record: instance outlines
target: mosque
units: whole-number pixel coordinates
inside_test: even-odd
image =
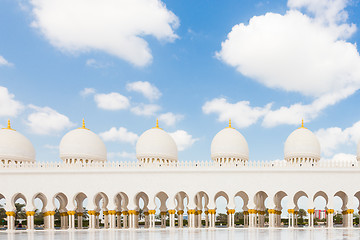
[[[358,162],[320,161],[320,145],[317,136],[303,125],[291,133],[284,143],[284,161],[264,162],[249,161],[249,150],[247,142],[243,135],[231,126],[231,120],[228,126],[216,134],[211,143],[211,161],[179,161],[177,145],[170,135],[157,124],[142,134],[136,145],[136,153],[137,161],[111,162],[107,161],[107,151],[103,141],[83,124],[80,128],[68,132],[62,139],[59,146],[61,162],[36,162],[35,150],[31,142],[23,135],[11,128],[9,120],[8,127],[0,130],[0,174],[2,182],[0,189],[0,197],[5,203],[8,231],[15,231],[16,201],[22,199],[25,203],[28,230],[34,230],[35,201],[42,201],[41,211],[44,217],[44,229],[55,230],[54,218],[55,212],[60,212],[61,228],[72,230],[84,228],[85,203],[89,220],[89,229],[99,228],[99,220],[103,219],[104,229],[139,229],[139,211],[144,214],[144,227],[151,229],[155,227],[155,214],[161,213],[161,227],[166,227],[168,222],[170,228],[184,228],[184,218],[187,218],[187,228],[214,228],[217,210],[217,198],[222,197],[226,198],[227,227],[233,229],[236,225],[234,219],[236,204],[235,198],[239,197],[243,200],[244,228],[280,227],[283,208],[288,209],[289,228],[297,228],[299,212],[298,200],[302,197],[307,198],[308,228],[314,227],[315,198],[322,196],[326,201],[326,226],[330,228],[334,227],[333,219],[334,211],[334,198],[339,197],[342,201],[343,227],[352,228],[354,211],[359,211],[360,187],[360,168]],[[282,206],[283,197],[288,197],[287,206]],[[357,160],[360,161],[360,143],[357,150]],[[266,210],[269,215],[268,224],[265,220]]]

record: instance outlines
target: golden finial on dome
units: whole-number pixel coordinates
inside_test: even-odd
[[[304,126],[304,120],[302,118],[302,123],[300,128],[305,128],[306,129]]]
[[[159,123],[157,118],[156,121],[156,127],[154,127],[152,128],[161,129],[159,126]]]
[[[229,119],[229,126],[226,128],[233,128],[231,124],[231,119]]]
[[[78,128],[80,129],[84,129],[89,130],[89,129],[85,127],[85,121],[83,117],[82,123],[82,127]]]
[[[5,129],[6,129],[15,131],[17,131],[11,128],[10,119],[8,119],[8,123],[6,128],[2,128]]]

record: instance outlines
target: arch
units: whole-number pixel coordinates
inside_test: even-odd
[[[358,210],[360,210],[360,191],[356,192],[354,195],[358,200],[359,201]]]
[[[195,204],[199,210],[204,209],[202,208],[207,209],[207,207],[209,203],[209,198],[208,194],[203,191],[199,191],[201,192],[196,193],[194,198]],[[203,205],[203,201],[204,199],[204,203]]]
[[[34,211],[36,210],[35,207],[36,206],[35,203],[35,199],[40,199],[43,205],[42,209],[40,211],[44,213],[45,211],[46,213],[47,200],[46,196],[42,193],[40,192],[36,194],[35,194],[32,199],[32,203],[34,207]]]
[[[128,211],[129,197],[123,192],[119,192],[115,195],[114,200],[115,204],[117,209],[115,210],[120,211]]]
[[[163,212],[167,211],[166,201],[167,201],[169,197],[168,196],[165,192],[161,191],[162,192],[158,192],[154,197],[154,203],[157,197],[160,201],[160,204],[159,208],[161,212]]]
[[[68,211],[67,210],[68,199],[66,195],[64,193],[60,192],[56,194],[55,194],[53,198],[53,202],[54,206],[56,206],[55,201],[56,198],[58,200],[60,205],[59,206],[59,211],[64,212]],[[56,210],[56,209],[57,208],[53,209]]]
[[[313,198],[313,200],[314,202],[316,198],[320,196],[323,197],[326,201],[326,206],[328,203],[328,199],[329,201],[327,194],[323,191],[319,191],[317,192],[316,192]]]
[[[275,208],[276,210],[281,211],[283,209],[282,202],[283,199],[289,195],[283,191],[278,191],[274,196],[273,203],[274,201]]]
[[[0,193],[0,201],[4,200],[4,205],[1,205],[0,203],[0,208],[4,208],[4,207],[6,204],[6,199],[4,195]]]
[[[299,208],[298,207],[298,202],[299,198],[304,197],[308,198],[309,199],[308,195],[303,191],[301,190],[297,192],[296,193],[293,198],[293,200],[295,207]]]
[[[254,202],[257,210],[265,211],[266,207],[265,206],[265,201],[268,197],[268,195],[263,191],[258,191],[254,196]]]
[[[235,198],[238,197],[242,198],[243,202],[243,211],[247,211],[248,209],[249,197],[244,191],[241,191],[237,192],[234,196],[234,201],[235,203]]]
[[[67,228],[68,222],[68,218],[62,214],[68,213],[67,212],[68,198],[64,193],[60,192],[59,192],[55,194],[52,200],[53,202],[53,206],[55,206],[55,209],[52,211],[55,211],[54,221],[55,227],[59,226],[63,229]],[[57,208],[56,199],[59,203],[59,205]]]
[[[98,192],[100,193],[97,193],[94,197],[93,201],[95,206],[96,206],[96,211],[104,210],[107,211],[107,206],[109,202],[108,198],[106,194],[102,192]],[[102,207],[100,207],[101,199],[103,202],[103,203]]]
[[[25,196],[21,193],[17,193],[15,194],[14,194],[12,198],[11,205],[13,208],[13,210],[16,210],[16,207],[15,202],[20,199],[23,199],[25,203],[25,207],[27,204],[27,200]]]
[[[140,208],[141,210],[140,205],[140,200],[141,198],[144,203],[143,210],[146,211],[148,210],[149,199],[148,195],[144,192],[138,192],[135,196],[135,198],[134,196],[136,208],[137,212]]]
[[[341,208],[343,211],[346,210],[348,201],[348,197],[346,193],[342,191],[339,191],[335,193],[334,196],[335,198],[336,196],[339,197],[342,201],[342,206]],[[356,194],[353,196],[357,197]]]
[[[214,197],[214,202],[216,202],[217,198],[222,197],[224,197],[226,200],[228,205],[229,201],[229,198],[227,194],[223,191],[220,191],[216,193]]]
[[[181,210],[183,211],[187,206],[189,202],[189,196],[183,191],[179,191],[181,192],[176,193],[174,197],[174,200],[176,204],[175,203],[176,207],[176,210]],[[184,202],[186,199],[186,204],[184,204]]]
[[[82,192],[80,192],[76,194],[73,199],[74,203],[74,204],[76,207],[76,212],[83,212],[84,210],[84,201],[87,197],[88,198],[86,194]]]

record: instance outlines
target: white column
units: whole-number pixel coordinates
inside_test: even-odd
[[[156,210],[150,210],[148,211],[149,215],[149,222],[150,220],[149,228],[155,228],[155,216]]]
[[[243,213],[244,219],[244,227],[248,227],[249,225],[249,212],[248,211],[244,211]]]
[[[14,230],[15,230],[15,217],[16,213],[12,211],[8,211],[6,212],[7,218],[7,227],[8,225],[7,230],[11,231]]]
[[[233,227],[235,227],[235,208],[234,211],[231,216],[232,226]]]
[[[26,212],[27,218],[27,230],[34,230],[34,218],[35,212],[33,211],[28,211]]]
[[[168,210],[169,214],[169,219],[170,217],[169,222],[170,228],[174,228],[175,226],[175,216],[176,210],[172,209],[173,210]]]
[[[269,217],[269,228],[272,228],[273,226],[273,218],[272,220],[273,216],[272,210],[274,209],[268,209]]]
[[[123,228],[128,228],[129,226],[129,220],[128,222],[129,218],[128,220],[129,215],[128,211],[124,211],[122,212],[123,216]]]
[[[209,226],[209,212],[207,211],[205,211],[205,227],[208,228]]]
[[[137,214],[136,210],[130,210],[128,211],[129,215],[128,214],[129,218],[129,228],[133,229],[136,228],[136,219],[137,215],[135,214]]]
[[[183,210],[179,210],[178,213],[178,224],[179,228],[183,228],[183,217],[184,211]]]
[[[188,213],[188,228],[194,228],[195,226],[195,218],[194,218],[196,210],[194,209],[189,209],[187,213]]]
[[[89,219],[89,229],[95,229],[96,227],[95,220],[96,222],[96,211],[92,210],[90,210],[88,211]]]
[[[248,210],[249,214],[249,228],[253,228],[256,227],[256,210],[254,209],[250,209]]]
[[[314,209],[308,209],[309,217],[309,226],[310,228],[314,227]]]
[[[78,224],[77,228],[80,229],[84,228],[83,227],[83,212],[78,212],[77,215],[77,220]]]
[[[196,218],[197,216],[197,226],[198,228],[202,228],[202,219],[201,218],[202,214],[202,210],[197,210],[196,214],[197,212]]]
[[[161,228],[166,228],[166,218],[167,212],[160,212],[161,220]]]
[[[109,224],[109,228],[114,229],[116,228],[116,210],[109,210],[108,213]]]
[[[333,228],[333,216],[334,210],[332,209],[328,209],[327,212],[327,219],[326,217],[327,223],[327,227],[329,228]]]
[[[121,211],[117,211],[119,212],[116,212],[116,217],[117,219],[116,218],[117,224],[117,228],[120,229],[121,227]]]
[[[235,226],[234,221],[234,217],[235,209],[228,209],[227,213],[228,215],[228,227],[230,228],[234,228]]]
[[[69,224],[69,229],[75,229],[75,216],[76,212],[74,211],[68,211],[67,214],[68,214]]]
[[[353,228],[353,216],[354,210],[352,209],[348,209],[347,212],[347,216],[348,218],[347,223],[347,227],[349,228]]]
[[[210,209],[208,210],[209,216],[209,228],[215,228],[215,221],[216,209]]]

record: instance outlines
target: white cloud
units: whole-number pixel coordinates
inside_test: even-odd
[[[152,62],[152,55],[144,36],[154,36],[157,40],[172,42],[178,37],[173,31],[180,25],[177,16],[167,9],[164,3],[159,0],[95,0],[91,1],[83,0],[30,0],[32,11],[34,18],[32,26],[39,30],[52,45],[63,51],[74,53],[78,53],[87,52],[92,50],[105,52],[127,61],[138,66],[143,66]]]
[[[316,20],[328,26],[337,27],[342,27],[349,28],[351,34],[354,29],[350,29],[355,26],[342,25],[348,18],[348,13],[344,10],[350,0],[315,0],[317,1],[309,0],[288,0],[288,6],[292,9],[297,9],[299,10],[304,9],[308,14],[313,15]],[[345,30],[340,30],[343,31]]]
[[[108,67],[112,65],[111,63],[106,63],[100,62],[94,59],[87,59],[86,61],[86,65],[90,67],[97,68],[104,68]]]
[[[131,160],[136,159],[136,154],[134,153],[132,153],[124,151],[122,152],[109,152],[107,155],[109,160],[112,161],[116,161],[120,159],[121,160]]]
[[[317,130],[315,133],[319,139],[321,146],[322,151],[326,156],[330,156],[331,155],[342,146],[347,145],[355,145],[359,142],[360,138],[360,121],[359,121],[355,123],[350,127],[343,129],[342,129],[338,127],[332,127],[324,129],[324,128]]]
[[[4,57],[0,55],[0,66],[13,66],[13,64],[7,61]]]
[[[218,121],[223,122],[228,122],[230,118],[233,124],[238,127],[241,128],[247,127],[257,122],[259,118],[263,116],[268,113],[271,107],[271,104],[267,104],[266,106],[262,107],[251,107],[249,101],[240,101],[236,103],[230,103],[224,98],[215,98],[214,100],[208,101],[203,105],[202,109],[205,114],[209,114],[214,113],[218,115]]]
[[[107,131],[103,132],[99,134],[101,138],[105,141],[115,141],[124,142],[128,143],[135,144],[139,136],[136,134],[127,130],[127,129],[123,127],[115,128],[117,127],[113,127]]]
[[[98,107],[102,109],[109,110],[119,110],[126,109],[130,106],[130,102],[128,98],[118,93],[114,92],[106,94],[96,94],[94,97],[94,99]]]
[[[158,119],[158,120],[162,122],[168,126],[172,126],[176,124],[178,121],[182,120],[184,116],[180,114],[175,114],[171,112],[166,112],[168,113],[161,114]]]
[[[22,103],[16,100],[14,94],[9,93],[8,89],[5,87],[0,86],[0,117],[4,117],[8,116],[11,117],[16,116],[22,111],[24,107]]]
[[[339,153],[330,158],[324,158],[319,161],[323,162],[327,161],[342,162],[351,162],[356,163],[357,161],[356,156],[352,154]]]
[[[177,131],[170,133],[169,133],[173,138],[177,145],[179,151],[182,151],[192,146],[195,142],[199,140],[198,138],[193,138],[193,136],[183,130],[177,130]]]
[[[0,86],[0,117],[13,117],[18,115],[24,108],[23,104],[15,99],[15,95],[8,92],[10,91],[5,87]]]
[[[158,105],[154,104],[141,104],[132,108],[131,107],[131,112],[137,115],[142,116],[151,116],[153,115],[161,109],[162,108]]]
[[[84,97],[88,96],[89,95],[93,94],[97,91],[93,88],[84,88],[84,89],[80,91],[80,95]]]
[[[161,93],[157,87],[146,81],[139,81],[135,82],[129,83],[126,85],[127,90],[130,91],[134,91],[140,93],[147,98],[152,101],[152,100],[156,100],[160,98],[162,94]]]
[[[32,105],[29,105],[29,108],[33,110],[34,112],[28,115],[26,123],[30,128],[33,133],[41,135],[47,135],[56,134],[75,125],[70,121],[68,117],[64,115],[59,113],[53,109],[49,107],[40,107]]]
[[[271,88],[278,88],[287,91],[298,92],[305,95],[317,97],[327,93],[332,93],[345,88],[354,87],[358,88],[360,84],[360,58],[355,45],[338,39],[340,35],[323,25],[314,21],[309,17],[297,11],[292,10],[283,15],[272,13],[252,18],[248,25],[241,24],[234,26],[226,41],[222,43],[222,49],[217,54],[218,58],[230,65],[235,67],[241,73]]]
[[[264,117],[262,125],[266,127],[273,127],[282,124],[290,124],[294,125],[299,124],[299,119],[303,119],[307,122],[314,119],[326,108],[335,104],[339,101],[354,93],[356,89],[352,88],[347,89],[342,89],[337,92],[325,94],[318,98],[313,101],[312,103],[308,104],[297,103],[292,105],[288,107],[283,106],[278,109],[269,111]]]
[[[341,0],[321,0],[317,1],[305,0],[289,0],[288,4],[290,8],[284,15],[273,13],[252,17],[247,25],[241,23],[233,27],[226,40],[222,42],[221,50],[215,54],[219,59],[235,68],[242,74],[253,79],[270,88],[299,93],[305,96],[310,96],[313,101],[309,104],[297,103],[270,111],[264,118],[263,125],[269,127],[281,124],[297,124],[302,117],[308,120],[315,119],[322,110],[350,96],[360,88],[360,57],[355,44],[346,41],[356,30],[356,25],[346,23],[347,13],[344,9],[349,1]],[[303,14],[301,10],[310,15]]]

